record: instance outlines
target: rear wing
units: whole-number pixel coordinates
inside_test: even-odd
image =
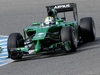
[[[51,9],[55,9],[57,12],[58,13],[64,12],[73,11],[73,14],[75,21],[78,21],[77,8],[77,7],[76,3],[67,3],[63,4],[59,4],[57,5],[46,6],[47,10],[47,12]]]
[[[58,12],[56,13],[62,12],[73,11],[75,11],[73,10],[77,8],[76,3],[67,3],[65,4],[61,4],[49,6],[46,6],[48,12],[50,9],[54,9]]]

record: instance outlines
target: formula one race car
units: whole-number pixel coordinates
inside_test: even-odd
[[[82,18],[80,21],[80,25],[78,22],[77,7],[75,3],[67,3],[65,4],[61,4],[49,6],[46,6],[47,10],[47,16],[45,20],[46,21],[41,22],[40,24],[36,22],[32,22],[34,23],[29,27],[23,30],[24,34],[24,39],[23,36],[19,33],[11,33],[8,38],[7,46],[9,58],[16,60],[20,59],[24,56],[26,55],[33,54],[44,53],[49,51],[52,50],[56,51],[57,50],[61,50],[65,52],[75,52],[77,48],[80,41],[86,42],[90,42],[95,40],[95,34],[96,34],[94,21],[93,21],[92,17],[88,17]],[[70,12],[71,10],[73,13],[73,17],[74,21],[70,22],[67,22],[66,19],[66,12]],[[58,17],[58,13],[63,13],[63,17]],[[68,16],[67,19],[69,19]]]

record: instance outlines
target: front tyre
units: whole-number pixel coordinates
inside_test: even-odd
[[[9,35],[7,43],[8,54],[8,58],[9,56],[10,58],[15,60],[20,59],[21,59],[23,55],[22,54],[21,52],[19,55],[17,55],[13,53],[10,52],[14,52],[14,49],[11,48],[15,48],[24,47],[24,41],[22,35],[19,33],[13,33]],[[11,49],[12,49],[12,50],[11,51]]]
[[[68,26],[70,27],[65,27],[61,29],[61,39],[63,43],[64,41],[64,47],[65,45],[66,52],[75,52],[78,45],[77,36],[75,31],[72,27]]]

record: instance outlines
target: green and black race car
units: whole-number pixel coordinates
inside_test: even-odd
[[[78,22],[77,7],[76,3],[67,3],[65,4],[61,4],[49,6],[46,6],[47,10],[48,17],[45,19],[49,19],[53,18],[53,22],[49,22],[49,20],[47,24],[45,21],[44,21],[40,23],[34,22],[33,23],[30,27],[26,28],[23,30],[24,34],[24,38],[20,33],[11,33],[8,38],[7,46],[9,58],[16,60],[21,59],[23,56],[33,54],[44,53],[53,50],[59,50],[59,49],[65,52],[75,52],[77,48],[80,41],[87,42],[94,41],[95,39],[95,34],[96,34],[94,21],[93,21],[92,17],[86,17],[81,19],[80,22]],[[72,11],[73,13],[73,17],[74,21],[70,22],[67,22],[66,19],[66,12],[70,12]],[[58,17],[58,13],[63,13],[63,17]],[[67,18],[68,20],[68,17]]]

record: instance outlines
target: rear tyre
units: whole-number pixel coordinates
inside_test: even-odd
[[[83,41],[84,42],[90,42],[95,40],[96,33],[94,21],[93,21],[92,17],[84,17],[86,18],[82,18],[80,21],[80,34]]]
[[[61,29],[61,39],[63,43],[64,41],[64,47],[65,45],[66,52],[75,52],[78,44],[77,37],[75,31],[72,27],[65,27]]]
[[[19,54],[19,55],[15,55],[14,53],[12,54],[11,51],[13,52],[14,51],[14,49],[11,50],[11,48],[19,48],[19,47],[24,47],[24,41],[22,35],[20,33],[13,33],[9,35],[9,37],[8,36],[7,49],[8,49],[8,57],[10,57],[11,59],[17,60],[17,59],[21,59],[23,55],[22,55],[22,53]],[[13,50],[13,51],[12,50]]]

